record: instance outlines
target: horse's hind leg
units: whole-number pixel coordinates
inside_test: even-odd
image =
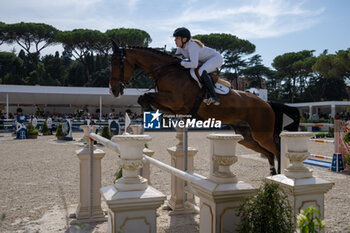
[[[254,140],[251,133],[251,130],[248,124],[240,122],[240,124],[238,125],[234,125],[230,126],[235,130],[236,133],[240,134],[245,138],[239,142],[242,145],[257,152],[262,154],[268,159],[270,166],[270,174],[272,175],[276,175],[276,172],[274,160],[274,154],[268,151],[259,145],[259,143]]]
[[[278,163],[278,172],[280,175],[280,166],[281,168],[280,161],[280,152],[279,148],[274,139],[273,135],[273,131],[260,132],[256,132],[252,131],[252,136],[257,143],[263,148],[273,154],[274,154],[277,159]]]

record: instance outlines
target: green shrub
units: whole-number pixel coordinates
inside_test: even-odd
[[[328,134],[329,133],[318,133],[314,135],[316,136],[314,137],[319,138],[326,138]]]
[[[334,128],[329,128],[328,134],[328,138],[329,137],[333,138],[334,136]]]
[[[103,126],[103,127],[99,134],[103,137],[109,139],[113,138],[112,137],[112,135],[108,126]]]
[[[43,135],[48,135],[50,132],[49,128],[48,128],[46,120],[45,120],[42,127],[41,132]]]
[[[261,188],[258,191],[257,195],[247,198],[242,204],[239,209],[238,216],[240,216],[241,221],[236,230],[237,232],[242,233],[258,233],[294,233],[294,225],[292,219],[292,208],[288,203],[286,195],[279,191],[279,185],[277,184],[265,182]]]
[[[65,136],[65,134],[63,132],[62,128],[62,124],[58,124],[57,127],[55,136],[58,137]]]
[[[27,132],[34,130],[36,128],[30,123],[26,126]]]
[[[303,233],[316,233],[321,232],[319,231],[325,228],[324,220],[323,222],[321,219],[321,215],[320,211],[316,209],[312,206],[311,206],[304,210],[301,210],[299,215],[297,216],[298,232]]]
[[[29,134],[30,135],[38,135],[39,133],[40,132],[36,129],[32,130]]]
[[[344,155],[344,156],[346,160],[348,165],[350,165],[350,154],[348,153]]]
[[[33,125],[29,123],[26,127],[27,131],[27,135],[38,135],[38,129],[37,131]]]
[[[346,142],[349,143],[350,141],[350,131],[347,131],[345,134],[343,139],[345,143]]]

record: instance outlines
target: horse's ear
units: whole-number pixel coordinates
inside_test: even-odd
[[[115,54],[119,53],[120,49],[117,43],[113,40],[111,40],[112,44],[113,53]]]

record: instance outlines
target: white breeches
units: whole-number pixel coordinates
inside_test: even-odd
[[[223,63],[223,60],[221,55],[217,55],[217,56],[212,57],[205,62],[199,69],[198,71],[199,75],[202,75],[202,73],[205,69],[208,73],[214,72],[217,68],[220,68]]]

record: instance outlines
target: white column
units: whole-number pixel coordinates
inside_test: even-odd
[[[313,111],[312,110],[313,106],[311,105],[309,105],[309,119],[312,119],[312,113]]]
[[[186,192],[184,188],[185,184],[184,180],[179,178],[174,175],[171,175],[171,196],[168,202],[168,206],[173,210],[169,215],[178,214],[189,213],[193,213],[193,209],[189,208],[185,205],[186,200],[185,196],[185,192]],[[168,148],[167,150],[171,156],[171,166],[181,170],[185,172],[185,162],[186,164],[184,153],[183,138],[183,134],[184,128],[176,127],[176,138],[178,141],[178,145]],[[194,148],[189,147],[187,151],[188,156],[187,167],[187,172],[194,172],[194,156],[197,154],[198,150]],[[187,200],[193,204],[195,204],[194,195],[190,193],[187,193]]]
[[[138,173],[139,169],[143,167],[143,154],[144,144],[152,139],[147,135],[119,135],[113,137],[112,141],[118,144],[120,151],[120,155],[118,155],[118,164],[123,170],[122,178],[118,179],[114,185],[101,188],[100,191],[108,207],[108,232],[111,233],[123,232],[152,233],[156,233],[156,209],[161,206],[166,198],[162,193],[148,185],[147,179],[139,176]]]
[[[331,107],[331,117],[334,118],[336,113],[336,108],[335,104],[332,104]]]
[[[6,119],[9,119],[9,101],[8,94],[6,94]]]
[[[100,117],[99,118],[101,122],[102,119],[102,96],[100,96]]]
[[[101,180],[102,174],[101,161],[105,154],[105,152],[93,146],[93,167],[91,172],[90,162],[89,139],[89,134],[90,126],[83,125],[79,127],[84,130],[84,136],[83,138],[86,143],[83,149],[77,150],[76,154],[79,160],[80,174],[80,188],[79,203],[75,213],[76,219],[72,220],[70,224],[79,224],[87,222],[91,222],[104,221],[106,220],[105,216],[101,207],[101,195],[99,191],[101,187]],[[92,187],[90,177],[92,171],[93,177]],[[99,126],[92,126],[92,130],[95,131]],[[90,208],[92,208],[92,212],[90,212]],[[92,188],[92,192],[90,192]]]
[[[287,169],[286,168],[283,176],[283,174],[267,177],[266,179],[275,183],[278,183],[283,191],[287,194],[289,204],[291,205],[294,218],[293,220],[296,222],[296,217],[300,212],[300,210],[304,210],[312,205],[321,212],[321,219],[324,219],[324,196],[332,187],[334,183],[313,176],[311,170],[303,165],[303,161],[307,159],[310,154],[308,151],[308,140],[313,134],[310,132],[282,132],[280,136],[286,139],[287,147],[286,159],[290,159],[291,163]]]
[[[233,233],[241,220],[237,214],[241,204],[247,196],[256,194],[256,189],[249,184],[238,180],[236,176],[231,171],[229,167],[237,161],[236,151],[235,150],[237,142],[243,139],[242,135],[232,134],[212,134],[207,137],[210,141],[210,160],[211,166],[209,178],[197,181],[191,184],[200,198],[200,233],[217,233],[222,232]]]

